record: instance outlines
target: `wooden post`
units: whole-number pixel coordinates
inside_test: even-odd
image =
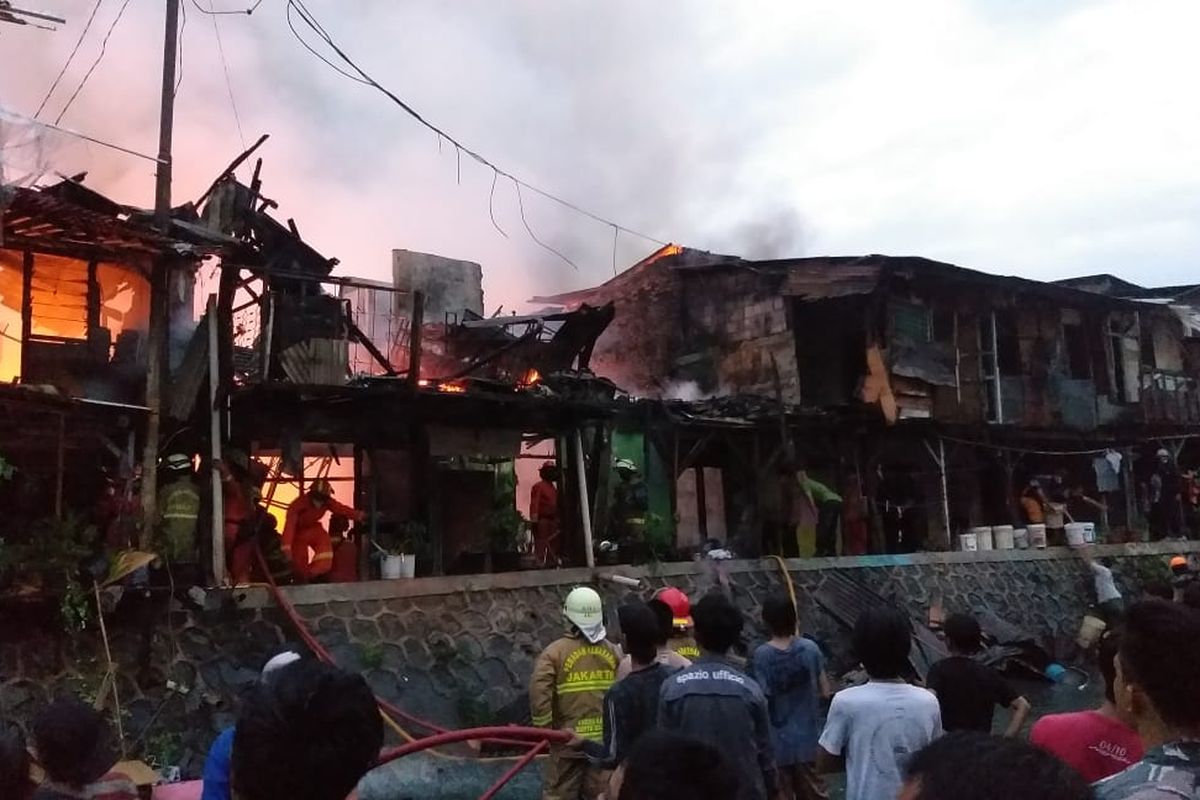
[[[32,332],[32,284],[34,269],[34,257],[32,251],[24,251],[23,256],[21,322],[21,372],[23,378],[28,369],[29,363],[28,347]]]
[[[218,326],[215,296],[211,294],[207,302],[209,378],[210,461],[212,466],[211,487],[211,507],[212,565],[214,585],[221,586],[225,578],[224,511],[221,475],[215,464],[221,459],[221,435],[220,412],[217,406],[217,395],[219,379]]]
[[[270,378],[270,366],[272,355],[273,333],[275,314],[275,300],[273,291],[267,291],[263,301],[266,306],[265,324],[260,331],[260,341],[261,345],[260,358],[260,380],[266,383]]]
[[[150,549],[157,510],[157,484],[156,480],[162,399],[168,336],[168,290],[172,265],[171,257],[164,253],[152,267],[149,327],[147,341],[147,365],[145,404],[148,408],[145,439],[143,450],[143,472],[141,486],[143,521],[140,539],[142,549]],[[179,0],[167,0],[166,7],[160,113],[160,135],[155,194],[155,224],[164,235],[170,235],[173,119],[178,32]]]
[[[592,508],[593,536],[601,541],[608,537],[609,524],[612,465],[612,445],[613,431],[610,425],[602,423],[597,425],[596,436],[596,486],[594,507]]]
[[[951,549],[952,535],[948,498],[948,489],[944,441],[943,437],[938,437],[938,447],[936,452],[927,440],[923,440],[923,444],[938,468],[940,481],[940,495],[945,536],[944,540],[940,543],[944,549]]]
[[[580,518],[582,527],[585,552],[586,565],[590,568],[595,568],[595,561],[585,464],[581,435],[577,427],[572,435],[579,499]]]
[[[414,389],[418,387],[420,378],[423,331],[424,303],[424,293],[420,291],[414,291],[412,298],[412,314],[410,320],[410,355],[408,373],[408,384]]]

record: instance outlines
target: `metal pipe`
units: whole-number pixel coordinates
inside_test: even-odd
[[[211,468],[211,509],[212,561],[214,585],[221,586],[225,577],[224,512],[221,475],[216,465],[221,459],[220,411],[217,407],[217,396],[219,379],[218,328],[216,295],[210,295],[207,302],[209,373],[210,456]]]
[[[575,461],[582,528],[584,537],[586,565],[590,568],[595,567],[590,507],[581,435],[577,427],[572,433],[572,442],[575,453]]]

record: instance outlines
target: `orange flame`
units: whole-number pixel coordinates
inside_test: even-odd
[[[461,383],[451,382],[443,382],[438,384],[437,388],[439,392],[448,393],[465,393],[467,390],[466,386]]]
[[[529,388],[534,386],[541,382],[541,376],[537,369],[530,368],[524,375],[518,383],[518,388]]]

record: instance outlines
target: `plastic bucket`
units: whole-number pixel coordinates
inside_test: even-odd
[[[1076,639],[1078,646],[1085,650],[1090,649],[1100,638],[1107,627],[1106,621],[1089,614],[1083,617]]]
[[[993,532],[991,526],[980,526],[968,530],[968,533],[975,534],[977,542],[977,549],[980,551],[989,551],[993,549]]]
[[[1010,550],[1015,548],[1015,536],[1013,526],[1004,525],[992,527],[993,543],[996,550]]]
[[[959,536],[959,542],[960,550],[966,552],[974,552],[978,550],[978,544],[977,535],[974,533],[964,533]]]
[[[1091,544],[1096,542],[1096,527],[1094,522],[1084,522],[1084,534],[1084,539],[1085,543]]]
[[[1067,544],[1071,547],[1081,547],[1086,543],[1085,536],[1085,523],[1066,523],[1065,529]]]
[[[403,555],[386,555],[383,559],[381,567],[381,575],[383,579],[398,579],[402,577],[404,557]]]
[[[1028,549],[1030,545],[1028,532],[1026,528],[1019,528],[1014,530],[1013,537],[1015,549]]]
[[[1030,548],[1041,549],[1045,549],[1047,545],[1046,528],[1045,524],[1037,523],[1039,524],[1031,524],[1027,527],[1028,543]]]
[[[401,556],[402,560],[402,569],[400,577],[410,579],[415,577],[415,568],[416,556],[413,554],[405,554]]]

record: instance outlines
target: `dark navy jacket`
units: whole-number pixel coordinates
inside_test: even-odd
[[[767,800],[776,794],[776,771],[772,752],[767,701],[757,682],[723,658],[705,654],[688,668],[683,669],[669,677],[662,685],[659,708],[659,727],[706,742],[719,749],[737,770],[740,777],[739,800]]]

